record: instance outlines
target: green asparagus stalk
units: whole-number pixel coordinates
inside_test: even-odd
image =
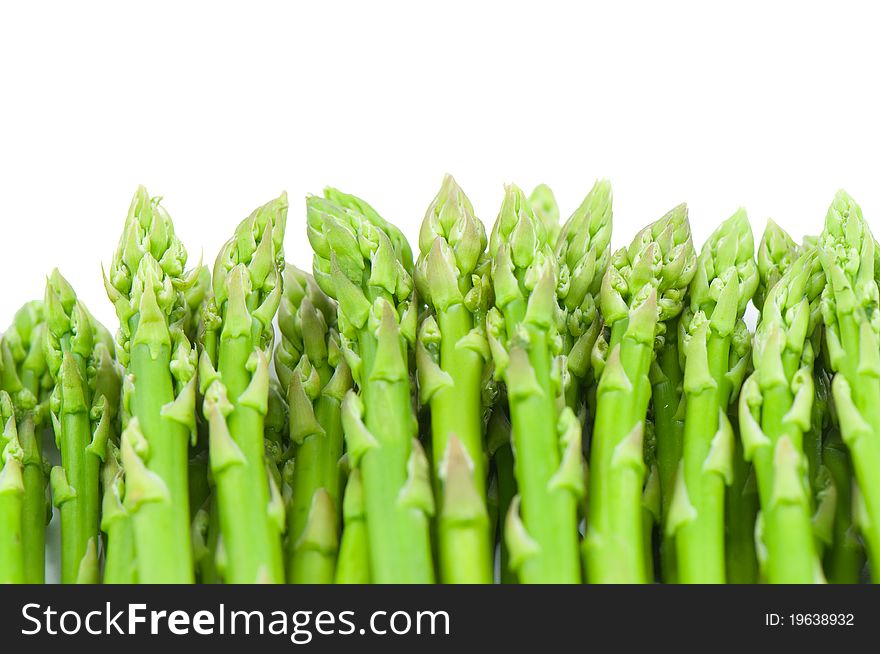
[[[818,556],[824,563],[828,549],[834,547],[835,523],[838,514],[837,497],[837,487],[830,469],[824,462],[825,449],[825,439],[840,441],[839,434],[835,434],[832,426],[831,405],[831,377],[822,349],[824,336],[821,324],[814,329],[811,340],[813,351],[819,353],[813,368],[814,398],[812,405],[810,429],[804,433],[804,452],[807,463],[807,481],[810,492],[811,507],[814,511],[812,521]],[[829,453],[833,459],[834,454],[829,448]]]
[[[654,422],[649,415],[645,422],[643,455],[643,461],[646,472],[641,501],[642,527],[644,566],[646,579],[650,582],[656,580],[655,559],[655,549],[654,544],[656,527],[661,526],[660,520],[661,514],[659,480],[659,469],[656,458],[656,440]]]
[[[197,283],[200,267],[184,274],[186,251],[174,232],[171,219],[160,203],[141,186],[133,198],[120,242],[105,280],[105,288],[120,321],[117,343],[117,355],[131,381],[123,391],[128,416],[121,440],[121,457],[125,474],[125,504],[132,517],[135,537],[138,580],[142,583],[191,583],[194,577],[188,499],[188,442],[196,435],[196,352],[184,331],[188,310],[183,293]]]
[[[339,463],[343,450],[341,402],[352,384],[351,373],[341,353],[336,325],[336,306],[317,286],[312,276],[288,265],[285,271],[284,293],[279,313],[279,323],[282,339],[276,352],[275,365],[289,404],[289,432],[295,448],[293,472],[290,482],[287,559],[288,581],[292,583],[333,583],[342,505]]]
[[[823,449],[823,461],[831,480],[830,488],[834,496],[834,508],[831,543],[824,554],[824,567],[828,581],[837,584],[849,584],[858,583],[865,560],[864,549],[859,541],[853,508],[854,476],[850,455],[837,430],[832,429],[832,435],[827,439]]]
[[[866,544],[873,580],[880,583],[880,477],[877,473],[880,468],[880,342],[878,317],[878,258],[880,252],[859,207],[849,195],[840,190],[828,211],[823,232],[819,239],[819,258],[828,281],[822,293],[822,311],[829,362],[835,374],[831,385],[842,437],[850,452],[862,506],[859,526]]]
[[[189,509],[191,517],[191,538],[193,553],[194,575],[196,583],[205,584],[220,583],[215,554],[220,530],[214,483],[210,469],[210,434],[209,425],[202,412],[196,411],[196,444],[190,448],[188,466]],[[217,314],[215,305],[210,301],[213,296],[211,269],[205,265],[199,268],[194,284],[183,292],[186,308],[183,329],[189,341],[211,352],[217,351],[222,318]],[[198,387],[195,401],[197,407],[204,407],[204,395]],[[272,406],[270,393],[270,412]]]
[[[3,431],[0,437],[0,584],[25,583],[26,568],[23,547],[23,501],[25,490],[23,478],[24,454],[18,438],[14,407],[11,399],[6,391],[0,391],[0,420],[3,424]]]
[[[559,265],[545,225],[535,217],[522,191],[513,185],[507,187],[504,201],[490,238],[489,251],[493,259],[492,272],[496,301],[487,318],[487,332],[498,379],[503,379],[507,389],[515,472],[519,495],[512,503],[505,520],[505,538],[510,555],[509,564],[522,583],[577,583],[582,580],[578,552],[577,506],[584,489],[580,423],[570,408],[560,411],[556,401],[562,394],[562,375],[559,362],[562,346],[560,333],[565,326],[566,313],[557,300],[557,288],[568,290],[560,281]]]
[[[61,454],[62,465],[52,470],[51,478],[54,501],[60,510],[62,542],[61,579],[63,583],[97,583],[99,574],[98,559],[99,518],[101,501],[99,486],[100,469],[115,412],[102,423],[105,402],[118,407],[119,378],[109,350],[113,342],[105,329],[96,322],[76,296],[74,290],[56,269],[48,279],[45,296],[46,324],[45,353],[49,371],[55,384],[51,400],[51,406],[56,438]]]
[[[729,583],[755,583],[758,579],[758,565],[754,534],[759,505],[757,483],[752,463],[745,460],[738,422],[734,417],[732,424],[735,436],[732,472],[732,481],[727,490],[727,579]],[[758,286],[752,300],[754,306],[760,311],[768,292],[788,269],[797,257],[798,247],[788,234],[772,220],[768,221],[757,250]],[[742,373],[750,372],[750,357],[745,357],[746,363]],[[735,394],[731,401],[739,402]],[[750,342],[743,344],[750,348]]]
[[[742,584],[756,584],[759,577],[755,533],[755,529],[760,505],[756,479],[752,464],[746,460],[737,416],[739,397],[745,377],[752,371],[751,360],[751,333],[739,322],[731,344],[731,362],[736,362],[731,368],[727,377],[732,386],[727,410],[728,418],[734,436],[731,472],[731,480],[726,490],[725,504],[727,517],[725,546],[727,583]]]
[[[499,551],[500,582],[504,584],[517,584],[517,574],[511,569],[509,552],[504,537],[504,522],[517,491],[514,469],[514,459],[511,444],[511,430],[509,418],[506,412],[507,396],[499,396],[494,406],[487,425],[487,450],[492,462],[494,488],[490,486],[487,503],[491,512],[494,501],[495,525],[493,542],[497,542]]]
[[[739,417],[745,457],[754,463],[761,505],[756,535],[763,578],[770,583],[811,583],[823,578],[813,533],[811,491],[807,477],[807,464],[804,452],[804,434],[810,427],[814,395],[813,370],[814,353],[809,337],[819,320],[819,297],[824,281],[815,249],[805,252],[769,291],[754,339],[753,362],[755,370],[745,382],[740,396]]]
[[[202,505],[194,514],[192,534],[194,561],[198,583],[203,584],[214,584],[222,582],[218,567],[218,549],[220,542],[220,530],[219,511],[217,507],[217,494],[212,492]]]
[[[358,389],[347,393],[342,404],[342,419],[351,466],[361,471],[372,580],[378,583],[431,583],[434,579],[428,519],[435,511],[428,462],[416,438],[417,422],[412,403],[408,359],[415,342],[418,306],[412,284],[412,255],[402,235],[362,200],[328,189],[324,198],[310,197],[307,202],[308,234],[314,253],[314,277],[323,291],[337,301],[341,348]]]
[[[832,394],[832,382],[834,375],[829,359],[824,329],[814,331],[813,345],[821,353],[816,363],[814,375],[816,390],[811,431],[805,437],[812,485],[816,504],[813,523],[826,577],[829,583],[842,584],[860,582],[865,565],[865,547],[859,534],[858,523],[859,492],[856,483],[851,456],[842,438]]]
[[[126,584],[137,583],[137,571],[133,523],[130,515],[124,504],[125,488],[124,476],[118,448],[111,440],[108,446],[107,456],[102,469],[103,500],[102,504],[101,527],[105,534],[105,554],[103,584]]]
[[[273,323],[283,292],[283,242],[288,206],[286,193],[258,208],[236,227],[234,236],[223,246],[216,260],[212,276],[213,293],[207,311],[220,319],[206,324],[206,332],[211,332],[202,343],[199,366],[200,388],[204,395],[203,412],[209,427],[210,467],[216,489],[221,531],[226,557],[225,580],[230,583],[284,583],[284,574],[281,539],[285,524],[283,504],[278,487],[271,483],[267,472],[265,422],[269,399],[269,369],[274,339]]]
[[[16,414],[18,440],[22,449],[24,494],[22,498],[22,541],[26,583],[36,584],[45,582],[45,530],[50,513],[47,499],[48,465],[43,455],[41,437],[43,419],[46,414],[44,397],[51,384],[43,350],[46,329],[42,302],[34,301],[28,303],[16,313],[13,324],[3,337],[0,370],[0,386],[10,394]]]
[[[671,319],[668,324],[668,333],[663,336],[650,371],[650,379],[652,387],[651,403],[653,408],[654,428],[661,507],[660,523],[665,526],[672,499],[676,476],[682,454],[684,421],[683,373],[678,346],[678,319]],[[666,583],[674,583],[677,578],[674,533],[668,534],[663,529],[660,545],[661,578]]]
[[[758,563],[755,539],[755,529],[759,508],[757,484],[754,471],[750,462],[745,461],[738,423],[735,415],[730,418],[734,431],[735,437],[733,479],[728,491],[726,500],[727,512],[727,537],[726,542],[727,564],[726,568],[727,584],[756,584],[759,579]]]
[[[685,205],[680,205],[639,233],[630,246],[615,252],[603,281],[600,295],[602,312],[610,334],[607,343],[598,342],[597,347],[608,352],[606,361],[599,363],[602,368],[597,391],[597,406],[591,453],[590,480],[590,509],[584,546],[589,581],[596,583],[643,583],[648,580],[645,565],[642,506],[644,476],[643,445],[646,416],[651,393],[649,375],[657,336],[668,332],[666,322],[680,314],[685,293],[695,270],[695,257]]]
[[[343,505],[344,527],[339,548],[338,561],[335,572],[335,584],[366,584],[371,582],[369,547],[360,470],[354,468],[349,475],[344,496]]]
[[[735,331],[747,333],[743,315],[758,283],[752,233],[744,210],[740,210],[712,233],[697,259],[697,269],[690,287],[690,310],[683,318],[687,335],[684,346],[685,364],[683,386],[686,398],[682,462],[665,528],[675,533],[678,581],[682,583],[726,583],[725,533],[725,487],[733,481],[734,436],[727,412],[733,389],[730,378],[731,370],[741,366],[740,359],[732,346]]]
[[[420,255],[415,266],[415,281],[419,294],[431,310],[422,317],[416,349],[420,402],[430,405],[434,488],[440,505],[439,530],[440,578],[445,583],[491,583],[493,570],[486,497],[486,458],[484,452],[482,390],[484,359],[489,356],[484,321],[491,294],[485,250],[487,241],[483,225],[474,215],[471,203],[451,176],[447,175],[439,192],[428,209],[419,236]]]

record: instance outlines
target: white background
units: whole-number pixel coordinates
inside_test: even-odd
[[[611,178],[615,192],[615,244],[680,201],[688,201],[697,243],[741,204],[748,209],[758,239],[768,215],[799,236],[820,230],[824,211],[837,188],[845,185],[880,232],[880,105],[877,70],[880,53],[876,16],[852,3],[736,2],[725,10],[706,2],[500,3],[445,1],[436,3],[316,2],[312,3],[90,2],[26,2],[0,10],[0,325],[7,324],[18,305],[41,294],[46,273],[58,265],[99,318],[114,327],[116,320],[101,284],[100,265],[110,259],[137,183],[163,197],[194,262],[203,251],[207,262],[249,210],[287,188],[292,201],[286,245],[289,261],[309,266],[302,198],[329,183],[362,195],[412,237],[445,171],[454,174],[488,224],[494,219],[505,182],[552,184],[566,216],[599,175]]]

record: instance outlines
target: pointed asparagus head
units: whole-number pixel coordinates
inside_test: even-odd
[[[412,274],[413,264],[413,258],[410,246],[406,238],[399,229],[384,219],[370,204],[358,197],[328,186],[324,191],[324,197],[339,206],[350,210],[362,217],[368,222],[386,234],[393,246],[396,258],[398,258],[408,274]]]
[[[9,393],[13,393],[20,408],[33,409],[38,400],[35,393],[51,384],[49,378],[44,350],[46,329],[44,305],[43,301],[29,301],[16,312],[12,324],[2,336],[2,356],[0,356],[0,386]]]
[[[419,238],[420,254],[415,267],[415,283],[422,298],[436,310],[442,310],[453,304],[464,302],[467,295],[474,287],[474,276],[483,263],[487,239],[482,222],[476,218],[470,201],[452,177],[448,174],[444,179],[440,190],[429,207],[422,223]]]
[[[142,326],[146,329],[139,337],[141,341],[152,345],[170,340],[169,325],[181,323],[180,330],[186,313],[185,293],[198,281],[199,269],[184,273],[188,254],[176,235],[170,216],[161,205],[159,197],[150,197],[145,188],[140,186],[133,197],[122,234],[109,269],[105,274],[105,288],[120,321],[117,350],[123,363],[135,330]]]
[[[558,237],[560,230],[560,211],[555,196],[549,186],[545,184],[539,184],[532,192],[528,199],[529,204],[536,218],[544,224],[550,238],[551,242],[555,242]]]
[[[600,301],[604,320],[610,325],[619,320],[627,318],[631,311],[636,311],[649,300],[656,309],[656,320],[662,323],[679,315],[682,309],[684,296],[696,270],[696,255],[692,241],[686,205],[682,204],[677,206],[657,221],[642,229],[627,248],[622,248],[613,254],[600,291]]]
[[[238,225],[233,236],[222,248],[216,259],[212,276],[213,299],[217,314],[223,319],[223,333],[250,333],[257,347],[265,347],[271,343],[274,333],[272,323],[281,299],[284,264],[283,242],[288,208],[287,194],[283,192],[279,197],[256,209]]]
[[[504,200],[490,238],[489,248],[495,309],[499,314],[495,319],[488,315],[486,323],[490,346],[497,366],[496,371],[500,376],[507,363],[499,358],[507,347],[507,339],[521,340],[520,325],[529,324],[547,333],[550,338],[552,354],[559,354],[563,344],[560,334],[565,325],[565,310],[560,306],[558,294],[565,287],[560,276],[560,267],[546,226],[535,216],[523,192],[513,184],[506,187]]]
[[[696,271],[690,286],[690,306],[694,313],[701,312],[709,319],[711,326],[716,332],[726,335],[732,334],[736,321],[740,319],[758,284],[757,266],[754,260],[754,244],[753,237],[745,210],[739,209],[735,214],[721,224],[712,234],[704,245],[698,258]]]
[[[808,340],[820,319],[819,309],[825,284],[819,253],[816,249],[810,249],[801,254],[770,290],[763,308],[760,322],[754,337],[753,361],[756,369],[761,372],[762,382],[773,380],[785,381],[791,374],[791,370],[784,370],[781,362],[783,350],[811,359],[813,354]]]
[[[391,303],[401,327],[401,333],[412,343],[415,339],[415,313],[412,306],[413,285],[411,255],[402,235],[398,230],[385,221],[366,203],[329,188],[324,198],[312,196],[307,199],[308,236],[314,253],[313,266],[315,280],[323,291],[338,303],[337,317],[340,331],[346,338],[356,338],[358,330],[364,327],[371,313],[379,317],[383,310],[371,311],[375,302],[379,300]],[[337,199],[347,204],[337,204]]]
[[[56,268],[50,275],[46,285],[43,304],[45,308],[46,324],[43,353],[48,370],[54,380],[61,374],[63,354],[69,352],[80,357],[82,361],[91,361],[90,373],[94,371],[104,353],[112,354],[115,344],[107,329],[96,320],[81,301],[77,299],[76,292]]]
[[[286,264],[284,274],[284,289],[278,314],[278,324],[282,339],[275,354],[275,368],[280,380],[285,388],[289,386],[290,376],[304,355],[308,357],[310,365],[321,366],[331,358],[330,343],[333,339],[331,333],[336,322],[336,305],[319,287],[312,276],[290,264]],[[329,365],[334,366],[338,361],[332,360]]]
[[[878,253],[876,244],[859,206],[845,191],[839,190],[828,210],[823,231],[819,238],[819,251],[822,257],[822,263],[835,295],[851,291],[855,293],[857,302],[876,306],[877,285],[875,274]]]
[[[753,303],[760,311],[763,306],[769,291],[789,268],[797,257],[799,252],[798,246],[787,232],[772,220],[769,219],[757,251],[757,265],[759,277],[759,283],[753,298]]]
[[[560,276],[568,286],[559,293],[567,310],[571,311],[583,306],[584,301],[597,295],[610,259],[610,244],[612,228],[612,189],[608,180],[599,180],[594,185],[581,204],[564,224],[556,241],[556,252],[560,267]]]

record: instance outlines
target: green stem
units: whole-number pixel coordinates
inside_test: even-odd
[[[740,584],[752,584],[758,581],[758,565],[755,547],[755,526],[759,504],[752,465],[744,459],[742,441],[737,436],[734,447],[733,470],[733,481],[727,491],[727,525],[728,537],[726,545],[727,559],[727,583]],[[733,420],[734,428],[737,422]]]
[[[653,378],[652,395],[657,462],[660,478],[662,521],[665,524],[674,486],[677,469],[681,459],[683,436],[683,422],[679,413],[682,398],[681,393],[682,374],[677,346],[674,341],[674,335],[677,328],[674,324],[669,324],[667,333],[674,342],[667,342],[658,353],[655,370],[658,374]],[[674,535],[667,535],[664,528],[661,535],[660,554],[662,580],[667,583],[673,583],[677,577],[676,572],[675,539]]]
[[[441,312],[437,316],[441,334],[440,356],[441,368],[452,377],[453,386],[439,390],[431,400],[431,409],[433,458],[437,471],[446,453],[450,437],[455,434],[470,457],[474,472],[474,482],[481,495],[485,493],[486,483],[486,466],[483,448],[481,386],[483,364],[481,355],[469,349],[458,347],[459,341],[467,335],[473,326],[472,314],[461,304],[456,304]]]
[[[694,518],[681,526],[676,535],[679,582],[684,583],[707,583],[722,584],[726,582],[724,512],[725,487],[723,477],[715,470],[707,470],[705,465],[711,451],[714,438],[719,429],[719,414],[727,405],[727,395],[724,391],[730,345],[729,338],[720,337],[710,331],[706,347],[708,362],[715,385],[695,393],[688,393],[684,432],[683,467],[685,484],[690,502],[696,512]],[[685,373],[685,388],[688,383],[688,369]]]
[[[784,435],[792,439],[792,445],[796,451],[802,451],[802,435],[797,428],[784,424],[784,419],[793,399],[790,390],[781,384],[765,390],[761,426],[771,444],[760,449],[756,454],[755,465],[758,479],[764,525],[763,532],[767,553],[765,576],[768,583],[790,583],[809,584],[815,581],[817,559],[807,492],[804,487],[803,501],[794,503],[774,498],[775,477],[777,472],[774,458],[779,438]]]
[[[499,447],[494,456],[495,466],[498,483],[498,502],[501,584],[517,584],[517,574],[509,567],[509,552],[503,534],[505,517],[510,509],[510,505],[517,493],[517,488],[514,470],[514,458],[510,443],[505,443]]]
[[[208,554],[202,557],[199,567],[199,583],[204,584],[218,584],[222,581],[218,572],[217,565],[217,550],[220,538],[219,510],[217,506],[217,497],[215,492],[211,496],[208,502],[209,521],[208,525],[206,546],[208,549]]]
[[[88,414],[84,412],[68,413],[62,409],[61,424],[61,459],[68,483],[77,494],[62,503],[61,518],[61,582],[65,584],[77,583],[80,565],[86,552],[90,535],[87,530],[86,505],[88,501],[89,493],[86,489],[86,449],[91,439],[91,429]]]
[[[151,346],[134,340],[132,344],[130,370],[137,382],[136,389],[132,396],[132,410],[149,445],[148,469],[160,477],[168,489],[169,501],[143,503],[133,515],[134,530],[137,547],[138,578],[141,583],[192,583],[194,578],[192,558],[188,500],[187,459],[189,434],[184,426],[161,415],[162,408],[174,400],[174,392],[170,370],[170,348],[166,343],[155,347],[155,357],[151,352]]]
[[[338,559],[335,572],[335,584],[367,584],[371,582],[368,537],[365,518],[362,493],[361,476],[359,471],[354,470],[350,475],[347,483],[344,500],[344,528],[341,539]]]
[[[574,495],[566,488],[552,487],[551,480],[559,468],[561,460],[557,427],[556,395],[550,378],[551,360],[546,332],[531,325],[525,324],[529,339],[527,353],[528,361],[541,392],[519,395],[509,394],[513,448],[515,452],[514,466],[521,502],[521,515],[527,531],[540,550],[523,561],[518,573],[521,583],[580,583],[581,570],[578,552],[577,503]],[[516,357],[515,346],[511,351],[511,358]],[[517,372],[508,370],[508,377]],[[639,492],[639,508],[641,504],[641,492]],[[512,382],[508,378],[508,389]]]
[[[47,506],[46,485],[47,481],[43,470],[42,453],[42,446],[34,425],[33,414],[28,412],[19,424],[18,433],[20,444],[25,454],[23,471],[24,495],[22,501],[22,536],[26,584],[41,584],[45,582],[45,535]]]
[[[656,574],[654,560],[654,538],[655,516],[649,508],[643,505],[642,512],[642,526],[644,563],[646,579],[650,582],[656,578]]]
[[[85,543],[87,552],[91,542],[97,553],[97,545],[100,532],[100,509],[101,497],[99,483],[99,479],[102,462],[97,454],[88,451],[85,453],[84,470],[85,478],[84,483],[85,493],[84,516],[84,533],[87,538]],[[90,567],[80,566],[78,576],[77,583],[90,583],[95,584],[99,582],[99,568],[97,564]],[[91,444],[91,433],[89,437]]]
[[[376,359],[377,339],[371,330],[363,329],[359,338],[365,383],[361,386],[367,430],[376,438],[378,445],[365,452],[361,464],[372,579],[376,583],[433,583],[434,577],[428,523],[424,513],[411,507],[401,506],[399,494],[407,482],[407,468],[412,447],[414,421],[408,376],[394,380],[369,378]]]
[[[309,519],[304,531],[294,546],[294,555],[290,574],[292,583],[309,584],[333,584],[339,543],[338,534],[338,515],[336,507],[325,488],[318,488],[310,502]]]
[[[294,560],[291,572],[291,583],[304,584],[329,584],[334,582],[336,563],[336,552],[326,552],[313,549],[303,549]]]
[[[470,459],[473,485],[479,498],[485,498],[486,486],[486,465],[483,445],[481,385],[483,365],[481,354],[459,346],[459,342],[469,333],[473,326],[473,314],[462,304],[455,304],[437,315],[441,335],[440,352],[440,366],[452,379],[452,386],[438,390],[431,399],[432,440],[435,486],[438,498],[443,502],[442,468],[448,452],[450,438],[454,436],[458,439]],[[476,520],[472,523],[457,524],[454,529],[439,529],[440,569],[441,580],[445,583],[492,583],[492,545],[487,521]]]
[[[842,435],[849,448],[864,510],[867,516],[867,524],[859,524],[864,539],[873,581],[880,583],[880,475],[876,474],[880,467],[880,440],[877,436],[880,432],[880,379],[859,371],[858,366],[860,359],[860,328],[856,317],[851,313],[837,314],[841,344],[846,355],[840,372],[849,383],[853,401],[857,409],[870,428],[871,434],[852,436],[842,431]]]
[[[646,583],[642,513],[642,487],[643,481],[642,438],[634,439],[627,453],[618,448],[626,448],[624,441],[643,430],[650,394],[648,376],[652,355],[652,346],[626,337],[627,321],[622,320],[614,323],[610,345],[612,349],[619,346],[619,363],[609,362],[603,375],[608,374],[610,365],[619,365],[630,384],[629,388],[603,389],[600,380],[591,459],[591,506],[585,550],[588,578],[591,583]]]
[[[230,435],[244,458],[240,463],[226,467],[216,478],[221,529],[227,556],[225,579],[228,583],[283,583],[284,579],[280,535],[269,514],[269,482],[265,468],[264,415],[254,407],[239,401],[251,383],[253,374],[246,369],[254,348],[249,336],[231,337],[221,335],[218,363],[218,371],[234,408],[227,420]]]
[[[134,532],[131,518],[127,516],[119,516],[108,528],[106,541],[107,545],[106,549],[103,584],[130,584],[137,583],[137,566],[135,552]]]
[[[22,489],[0,489],[0,584],[19,584],[25,582],[25,573],[24,556],[22,542]],[[18,465],[14,463],[6,465]]]
[[[862,435],[849,445],[853,463],[853,467],[861,496],[863,507],[868,519],[866,524],[860,524],[860,529],[866,545],[872,579],[876,583],[880,583],[880,477],[877,473],[880,468],[880,445]],[[876,430],[880,429],[876,424],[880,425],[880,419],[877,423],[871,422],[872,428]],[[875,437],[880,431],[873,431]]]
[[[839,435],[835,434],[829,437],[829,442],[823,449],[823,463],[830,472],[836,492],[836,503],[833,528],[833,537],[831,545],[825,553],[824,561],[826,573],[829,583],[842,584],[858,584],[865,558],[863,549],[855,536],[852,515],[852,486],[853,472],[849,454],[839,439]]]
[[[291,507],[288,513],[288,573],[290,583],[308,583],[309,576],[298,571],[308,572],[310,565],[301,557],[314,558],[313,554],[296,546],[306,527],[314,493],[319,489],[324,489],[329,495],[335,508],[338,528],[341,504],[339,496],[340,478],[338,461],[342,455],[343,437],[339,399],[322,393],[316,402],[315,415],[325,433],[308,435],[296,451]],[[334,575],[332,560],[326,567],[325,574],[320,578],[332,580]],[[330,371],[323,371],[321,382],[325,383]]]

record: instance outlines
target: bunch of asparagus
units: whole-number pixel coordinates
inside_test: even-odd
[[[550,188],[541,185],[529,195],[511,184],[489,235],[462,189],[447,175],[424,216],[415,254],[403,234],[362,199],[331,188],[306,200],[306,233],[315,255],[310,274],[283,259],[288,207],[286,194],[259,207],[238,225],[212,266],[187,267],[187,255],[161,202],[139,187],[104,281],[120,322],[115,339],[98,323],[57,269],[48,277],[44,299],[23,306],[0,343],[0,582],[41,583],[46,579],[46,525],[55,513],[60,523],[60,580],[65,583],[744,583],[849,583],[880,576],[880,252],[859,207],[842,191],[833,199],[822,233],[798,244],[771,220],[757,248],[744,209],[722,222],[697,253],[683,204],[641,230],[628,246],[611,253],[612,193],[608,182],[598,181],[565,222]]]

